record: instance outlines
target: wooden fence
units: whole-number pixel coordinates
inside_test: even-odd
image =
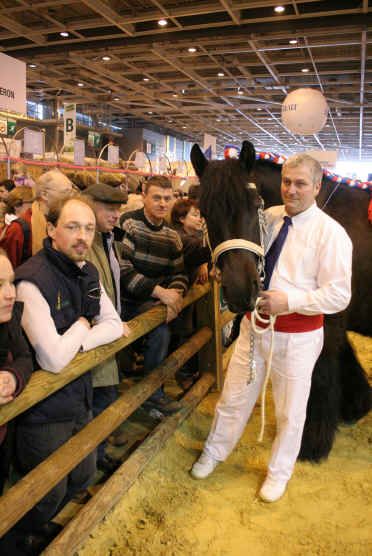
[[[12,487],[0,499],[0,537],[14,525],[61,480],[140,406],[166,380],[174,375],[194,354],[198,354],[199,366],[203,376],[181,400],[182,406],[180,411],[162,421],[141,445],[106,482],[99,491],[67,525],[45,551],[45,554],[73,554],[86,538],[95,525],[103,518],[130,487],[144,468],[160,449],[178,426],[193,410],[214,383],[219,390],[223,382],[223,372],[226,367],[232,351],[232,346],[223,353],[221,328],[235,316],[229,311],[220,314],[220,294],[218,285],[214,281],[212,287],[208,284],[191,288],[184,300],[184,307],[195,304],[198,324],[196,333],[176,350],[160,365],[141,381],[126,391],[103,412]],[[0,408],[0,424],[6,423],[76,378],[155,328],[165,321],[166,311],[165,306],[159,305],[129,321],[130,335],[86,353],[77,355],[71,363],[57,375],[42,370],[35,372],[22,394],[11,403]]]

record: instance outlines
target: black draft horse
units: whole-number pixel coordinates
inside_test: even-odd
[[[367,218],[369,196],[365,191],[353,189],[346,185],[340,184],[335,191],[335,183],[324,176],[317,202],[321,208],[328,199],[325,211],[343,225],[353,241],[353,259],[352,300],[347,310],[325,318],[325,334],[324,347],[313,372],[311,391],[307,408],[307,415],[299,459],[318,461],[328,456],[332,446],[339,422],[354,423],[369,412],[372,400],[371,390],[364,372],[356,358],[345,331],[352,330],[372,337],[372,299],[369,280],[372,275],[372,230]],[[282,203],[280,193],[281,167],[269,161],[255,159],[255,150],[250,142],[244,140],[239,159],[208,162],[198,145],[194,145],[191,152],[191,160],[201,186],[200,209],[206,220],[212,248],[226,239],[242,238],[257,242],[257,209],[260,194],[264,200],[265,208]],[[222,255],[219,264],[221,272],[223,294],[231,311],[242,313],[253,308],[258,292],[258,275],[252,267],[255,255],[235,249]],[[257,186],[257,192],[246,185],[253,181]]]

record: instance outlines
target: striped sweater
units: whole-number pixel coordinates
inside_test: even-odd
[[[124,298],[142,301],[149,299],[156,285],[168,288],[175,288],[186,292],[188,285],[188,279],[184,270],[184,264],[182,252],[182,243],[178,233],[164,222],[158,226],[151,223],[146,219],[143,208],[126,214],[122,226],[125,233],[123,243],[124,247],[121,265],[121,282],[122,294]]]

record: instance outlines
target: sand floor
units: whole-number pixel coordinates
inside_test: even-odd
[[[225,463],[219,466],[213,475],[204,481],[195,481],[187,473],[201,448],[210,426],[217,394],[213,393],[207,396],[192,415],[180,428],[123,499],[93,532],[87,542],[78,552],[78,556],[114,556],[125,555],[162,556],[201,555],[216,556],[302,556],[306,555],[372,556],[372,413],[353,427],[340,427],[333,450],[328,460],[321,464],[297,463],[295,472],[284,498],[275,504],[265,504],[257,499],[257,493],[264,477],[270,446],[274,433],[272,402],[269,395],[269,410],[264,442],[259,445],[256,440],[260,422],[257,408],[237,448]],[[372,340],[352,334],[364,369],[372,376]]]

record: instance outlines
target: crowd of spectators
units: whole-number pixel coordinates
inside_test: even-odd
[[[87,351],[131,333],[126,322],[159,303],[166,306],[166,321],[150,332],[136,348],[143,355],[143,376],[157,367],[168,355],[172,336],[183,339],[192,333],[193,313],[182,309],[184,295],[193,283],[205,283],[208,279],[209,250],[206,246],[198,204],[198,187],[191,189],[189,199],[181,195],[176,201],[171,182],[164,176],[153,177],[142,183],[128,212],[128,196],[125,189],[104,184],[94,184],[77,196],[72,182],[59,170],[51,170],[40,176],[33,187],[0,183],[0,405],[10,403],[22,391],[34,370],[41,368],[52,373],[62,373],[78,352]],[[0,494],[7,479],[10,462],[20,476],[29,472],[117,399],[119,378],[126,370],[118,367],[119,358],[111,357],[21,414],[11,425],[8,436],[5,427],[0,428]],[[67,502],[91,483],[98,469],[110,474],[118,464],[107,455],[105,440],[28,512],[0,542],[0,548],[13,554],[38,554],[60,528],[51,520]],[[157,419],[180,410],[180,402],[167,395],[161,386],[143,405],[143,410]]]

